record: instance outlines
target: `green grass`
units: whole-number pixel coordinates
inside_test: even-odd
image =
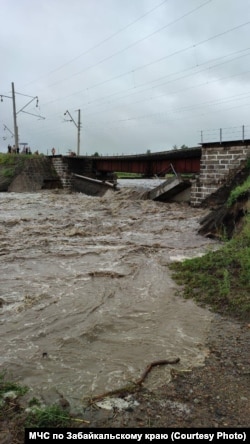
[[[14,176],[15,174],[15,168],[3,168],[1,172],[2,176],[6,178],[9,178]]]
[[[15,418],[22,428],[27,427],[66,427],[71,423],[72,419],[66,410],[65,412],[59,405],[41,406],[39,401],[35,398],[32,398],[29,403],[29,409],[25,410],[21,405],[19,401],[29,390],[27,386],[22,386],[6,378],[6,373],[3,371],[0,375],[0,418],[3,418],[11,420]]]
[[[25,163],[31,156],[27,156],[15,154],[6,154],[0,153],[0,166],[8,168],[13,169],[18,166],[18,167],[22,167]]]
[[[16,161],[17,156],[12,154],[6,154],[0,153],[0,165],[13,165],[17,162]]]
[[[240,233],[235,234],[233,238],[225,243],[222,248],[215,252],[211,252],[200,258],[196,258],[185,261],[181,263],[174,263],[170,265],[174,277],[178,283],[184,285],[184,297],[188,298],[192,297],[198,302],[204,305],[208,305],[212,309],[222,314],[230,315],[238,319],[245,320],[250,318],[250,211],[244,216],[244,224]],[[227,206],[230,207],[242,197],[247,198],[250,188],[250,175],[245,182],[231,191],[230,195],[227,202]]]
[[[37,154],[24,155],[22,154],[8,154],[0,153],[0,165],[16,165],[17,163],[22,165],[23,164],[28,160],[32,158],[37,158]]]
[[[114,173],[116,174],[118,179],[139,179],[143,177],[143,175],[138,173],[133,173],[119,172]]]
[[[235,203],[239,198],[241,196],[248,195],[246,194],[250,192],[250,175],[245,182],[241,185],[237,187],[231,192],[227,202],[227,206],[229,207]]]
[[[213,310],[225,315],[230,315],[238,319],[245,320],[250,319],[250,213],[244,219],[244,227],[242,231],[225,244],[218,250],[214,252],[210,252],[202,257],[186,260],[181,263],[171,263],[170,268],[173,272],[173,276],[178,283],[184,285],[184,297],[189,298],[193,298],[203,305],[207,305]]]
[[[17,396],[23,396],[28,390],[28,388],[20,385],[14,382],[10,381],[6,381],[5,372],[1,372],[3,373],[0,373],[0,400],[3,399],[5,394],[9,392],[15,392]]]
[[[37,155],[33,154],[28,156],[24,155],[16,154],[8,154],[0,153],[0,172],[2,177],[6,179],[9,179],[14,178],[17,173],[32,159],[37,158]]]
[[[71,419],[68,413],[64,411],[61,407],[56,405],[51,405],[53,406],[48,406],[44,408],[37,407],[30,412],[28,414],[25,421],[25,427],[54,427],[56,428],[61,427],[65,427],[69,425],[71,421]]]

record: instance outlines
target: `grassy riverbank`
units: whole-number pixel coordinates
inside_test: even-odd
[[[6,377],[4,371],[0,375],[0,429],[4,434],[6,430],[11,430],[11,441],[4,441],[5,443],[10,442],[13,444],[23,442],[22,435],[24,431],[25,427],[61,427],[72,426],[72,419],[68,413],[61,407],[57,405],[47,406],[43,406],[36,398],[32,398],[27,404],[25,401],[25,394],[29,391],[29,387],[22,386],[10,380]],[[0,430],[0,443],[1,441],[2,436]]]
[[[192,298],[199,303],[207,305],[213,310],[223,315],[228,315],[241,320],[249,320],[250,316],[250,222],[249,199],[246,206],[246,214],[243,220],[241,231],[237,233],[228,241],[224,239],[224,244],[221,249],[215,252],[211,252],[202,257],[196,258],[179,263],[174,263],[170,265],[175,280],[180,284],[184,286],[183,294],[185,298]],[[250,194],[250,178],[248,178],[244,184],[234,189],[230,195],[227,203],[229,207],[236,202],[241,196]]]

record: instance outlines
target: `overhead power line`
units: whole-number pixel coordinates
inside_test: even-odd
[[[168,109],[167,111],[163,111],[145,114],[143,115],[129,117],[125,119],[120,119],[116,120],[102,121],[101,124],[114,123],[122,123],[137,120],[141,120],[158,116],[176,113],[185,112],[189,112],[200,108],[214,106],[223,105],[231,102],[248,99],[250,96],[250,90],[248,92],[236,95],[229,96],[222,99],[216,100],[211,100],[187,106],[175,108]]]
[[[97,87],[109,82],[119,79],[127,75],[143,69],[147,67],[155,64],[179,54],[186,52],[191,49],[193,49],[206,43],[217,38],[227,34],[235,31],[250,24],[250,20],[239,25],[235,26],[220,33],[214,35],[208,38],[196,43],[180,49],[157,59],[151,62],[141,65],[138,67],[120,74],[111,78],[98,83],[79,91],[79,90],[73,93],[63,97],[51,101],[44,104],[47,105],[66,98],[70,97]]]
[[[116,76],[88,87],[86,90],[89,90],[96,87],[117,79],[129,74],[143,69],[147,67],[155,64],[179,54],[183,53],[202,45],[207,42],[227,34],[236,30],[242,27],[246,26],[250,24],[250,21],[249,21],[235,27],[229,29],[223,32],[217,34],[199,42],[180,49],[174,52],[150,62],[147,63],[138,67]]]
[[[124,48],[104,58],[94,64],[91,65],[71,75],[66,78],[54,83],[48,86],[52,87],[59,84],[69,80],[69,78],[71,78],[83,73],[103,63],[108,60],[109,60],[135,46],[136,45],[158,33],[170,26],[174,24],[192,14],[203,7],[209,3],[214,0],[207,0],[206,2],[193,9],[174,20],[163,26],[154,31],[146,36],[142,38],[137,40]]]
[[[137,124],[145,124],[148,128],[149,122],[149,118],[151,119],[150,122],[153,125],[162,123],[166,127],[166,122],[179,121],[179,120],[183,121],[183,116],[173,117],[173,111],[168,111],[166,112],[157,113],[153,116],[161,118],[161,122],[159,119],[156,123],[152,118],[152,115],[150,114],[142,116],[137,118],[133,118],[129,119],[108,121],[102,122],[98,125],[93,126],[96,131],[98,127],[104,127],[104,129],[111,128],[118,128],[120,125],[128,123],[128,124],[137,121]],[[250,106],[250,101],[245,104],[235,105],[234,106],[224,107],[220,109],[213,109],[213,114],[218,112],[225,111],[232,109],[242,108]],[[199,111],[199,113],[186,115],[184,119],[193,119],[197,116],[203,116],[211,113],[211,111],[207,111],[203,112]],[[172,118],[165,118],[169,114]]]
[[[230,78],[236,77],[236,76],[249,74],[250,70],[248,70],[242,73],[228,76],[225,76],[221,78],[213,80],[209,82],[204,82],[200,84],[186,88],[176,91],[173,93],[171,94],[179,94],[180,92],[184,92],[188,90],[190,90],[213,83],[220,81],[226,80]],[[135,118],[129,118],[123,120],[126,121],[140,119],[140,116]],[[87,114],[89,115],[93,115],[97,113],[90,113],[92,114]],[[117,120],[115,120],[111,122],[117,122]],[[162,115],[165,112],[161,112]],[[245,94],[247,93],[242,93]],[[153,115],[152,113],[151,116]],[[148,114],[147,116],[149,116]]]
[[[158,83],[157,85],[138,90],[140,88],[146,85],[157,82],[164,79],[164,78],[171,77],[177,74],[180,74],[187,71],[191,71],[198,67],[205,65],[213,61],[220,60],[224,58],[234,54],[238,54],[242,52],[250,50],[250,47],[243,50],[236,51],[232,53],[210,60],[198,65],[197,64],[193,66],[180,71],[174,72],[149,82],[144,83],[135,87],[131,87],[124,90],[123,89],[122,93],[132,90],[134,91],[116,98],[112,100],[107,100],[101,103],[99,106],[112,103],[130,96],[140,94],[147,91],[155,89],[167,84],[189,77],[202,73],[202,72],[211,70],[218,67],[236,60],[243,57],[249,56],[250,52],[238,56],[222,62],[199,70],[179,77],[175,77],[169,80],[162,83]],[[88,106],[92,104],[116,95],[121,94],[121,92],[116,92],[96,99],[92,101],[87,103]],[[151,100],[151,98],[147,98],[131,103],[139,103],[143,101]],[[162,94],[156,97],[160,97],[166,94]]]
[[[60,70],[77,60],[83,56],[96,49],[115,37],[136,23],[141,20],[145,17],[150,14],[154,11],[159,8],[164,4],[168,2],[170,0],[165,0],[160,3],[139,17],[133,21],[129,23],[117,31],[106,38],[102,40],[88,49],[81,53],[75,57],[56,68],[45,75],[33,81],[32,81],[25,85],[26,86],[27,86]]]

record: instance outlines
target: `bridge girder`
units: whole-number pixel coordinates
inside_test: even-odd
[[[200,171],[201,148],[191,148],[184,150],[169,151],[149,154],[124,156],[100,156],[96,157],[90,156],[84,156],[68,157],[67,161],[72,172],[80,174],[85,174],[89,173],[90,176],[115,172],[121,172],[138,173],[148,177],[156,175],[159,176],[163,176],[168,172],[172,172],[172,166],[177,173],[199,173]]]

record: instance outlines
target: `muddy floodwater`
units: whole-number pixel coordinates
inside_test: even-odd
[[[205,210],[192,208],[186,204],[163,203],[140,199],[141,191],[123,186],[118,192],[108,191],[103,198],[87,196],[83,194],[67,194],[57,191],[46,191],[38,193],[0,193],[0,264],[1,274],[0,297],[0,370],[6,369],[17,381],[30,387],[32,396],[40,396],[47,402],[52,402],[61,394],[69,401],[73,409],[81,407],[86,397],[114,389],[139,378],[149,363],[156,360],[181,358],[177,368],[185,369],[202,364],[206,353],[205,342],[213,315],[209,311],[196,306],[194,302],[181,299],[179,288],[171,277],[168,266],[171,261],[199,255],[216,247],[216,243],[197,234],[200,218],[205,214]],[[170,370],[168,366],[155,367],[144,384],[151,389],[170,378]]]

